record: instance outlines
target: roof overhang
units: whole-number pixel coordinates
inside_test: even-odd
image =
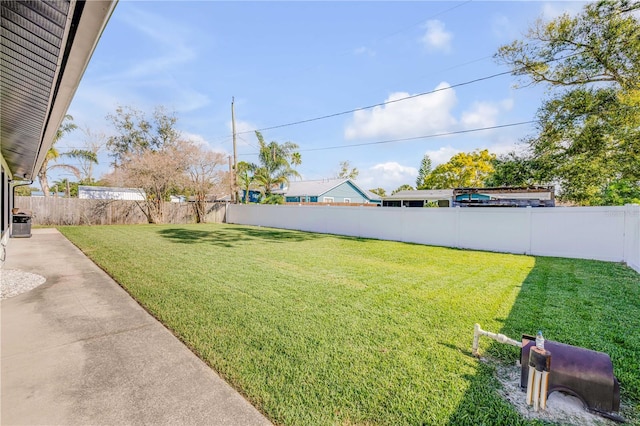
[[[117,0],[47,0],[3,0],[0,5],[1,20],[0,83],[0,151],[3,167],[11,180],[33,180],[40,168],[62,122],[98,41],[115,7]]]

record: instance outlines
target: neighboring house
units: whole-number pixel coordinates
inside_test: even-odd
[[[145,193],[142,189],[132,188],[105,187],[99,186],[86,186],[80,185],[78,188],[78,198],[83,199],[117,200],[125,200],[142,201],[146,199]]]
[[[285,198],[285,202],[290,203],[322,203],[329,204],[333,203],[346,204],[369,204],[380,205],[382,201],[381,197],[368,191],[362,189],[349,179],[323,179],[325,180],[303,181],[294,181],[290,182],[288,187],[273,193],[281,193]]]
[[[175,203],[180,203],[185,202],[187,201],[187,197],[183,195],[170,195],[169,200],[170,202]]]
[[[438,207],[450,207],[453,203],[453,189],[444,189],[442,190],[404,190],[390,196],[383,198],[383,206],[388,207],[425,207],[431,203],[436,203]]]
[[[529,186],[527,187],[499,187],[477,188],[457,188],[453,190],[454,202],[454,206],[467,207],[555,207],[555,190],[553,186]]]
[[[239,196],[240,194],[240,198],[241,202],[245,203],[259,203],[260,201],[261,195],[262,195],[260,191],[254,190],[249,190],[248,193],[249,198],[246,201],[246,192],[245,190],[241,190]]]
[[[410,190],[400,191],[393,195],[383,198],[383,207],[424,207],[431,203],[437,203],[438,207],[525,207],[529,206],[536,207],[555,207],[554,186],[531,186],[529,187],[461,188],[437,190]]]

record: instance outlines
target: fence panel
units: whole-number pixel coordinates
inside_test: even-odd
[[[625,234],[624,230],[625,214],[625,207],[611,207],[579,207],[548,209],[536,209],[532,217],[531,253],[541,255],[552,256],[596,259],[610,261],[624,261],[624,246]]]
[[[631,267],[640,272],[640,206],[634,205],[619,207],[523,208],[376,208],[321,206],[306,206],[229,205],[227,223],[267,226],[272,227],[424,244],[502,252],[626,262]]]
[[[136,201],[124,200],[105,200],[51,197],[16,197],[15,204],[20,210],[32,213],[32,224],[37,225],[100,225],[123,224],[143,224],[149,222]],[[164,222],[177,224],[194,223],[195,219],[192,203],[176,203],[164,202],[163,207]],[[226,208],[224,203],[206,203],[205,216],[207,222],[216,223],[224,223]]]

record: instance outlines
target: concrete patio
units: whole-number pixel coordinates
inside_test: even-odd
[[[1,271],[16,270],[42,275],[47,281],[35,289],[1,301],[1,424],[6,425],[28,424],[101,425],[188,425],[270,425],[269,421],[130,297],[122,288],[55,229],[34,229],[32,238],[10,239],[7,248],[7,259]]]

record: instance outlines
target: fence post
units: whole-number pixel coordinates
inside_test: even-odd
[[[459,206],[455,206],[455,215],[454,224],[456,239],[455,247],[457,248],[461,248],[460,239],[460,230],[461,212],[460,214],[461,207]]]
[[[526,211],[528,227],[528,236],[527,234],[528,240],[527,249],[525,254],[530,255],[532,254],[532,250],[533,228],[533,224],[532,215],[533,210],[531,206],[530,205],[526,207]]]
[[[634,204],[626,204],[624,212],[624,223],[623,246],[623,261],[630,267],[640,273],[640,205]]]

